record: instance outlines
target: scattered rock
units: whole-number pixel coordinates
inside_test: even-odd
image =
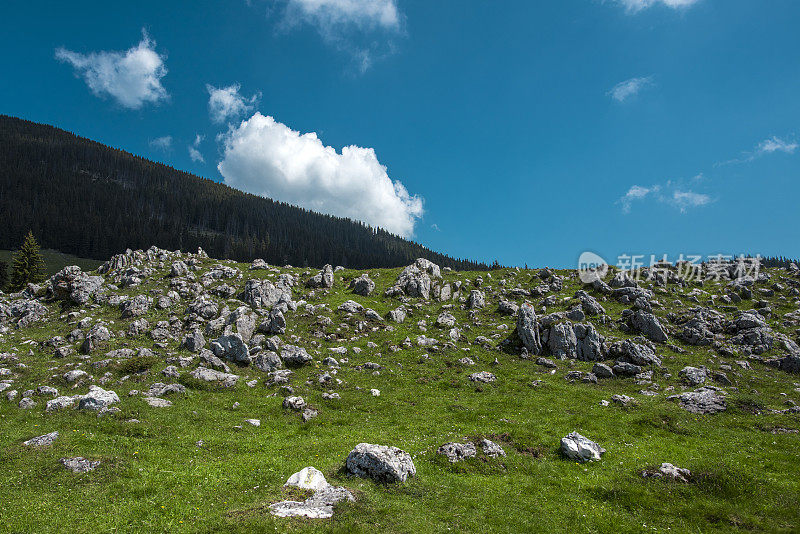
[[[572,432],[565,437],[561,439],[560,451],[568,458],[579,462],[598,461],[601,459],[601,455],[607,451],[596,443],[576,432]]]
[[[406,452],[393,446],[376,445],[365,443],[359,443],[349,454],[346,461],[346,469],[353,475],[370,478],[378,482],[388,483],[397,482],[404,482],[410,476],[416,476],[416,470],[410,455]]]

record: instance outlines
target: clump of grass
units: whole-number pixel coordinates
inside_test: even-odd
[[[160,359],[152,354],[147,356],[134,356],[119,363],[114,366],[117,372],[122,375],[135,375],[149,370],[160,363]]]

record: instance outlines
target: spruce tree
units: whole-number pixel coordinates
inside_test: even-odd
[[[8,263],[5,261],[0,261],[0,291],[4,291],[9,281],[8,267]]]
[[[19,291],[25,288],[28,283],[37,283],[43,281],[45,277],[45,269],[39,246],[34,237],[32,231],[29,231],[20,248],[13,256],[13,269],[10,286],[10,291]]]

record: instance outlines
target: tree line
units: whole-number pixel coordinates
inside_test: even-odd
[[[202,246],[212,257],[249,261],[259,257],[278,265],[319,266],[328,263],[355,268],[406,266],[419,256],[458,270],[487,270],[486,263],[450,257],[380,229],[353,220],[315,213],[305,209],[239,191],[222,184],[190,174],[78,136],[57,128],[0,114],[0,213],[4,214],[4,231],[0,233],[0,249],[14,249],[31,229],[42,246],[83,257],[103,260],[128,248],[145,249],[152,245],[171,250],[193,251]]]

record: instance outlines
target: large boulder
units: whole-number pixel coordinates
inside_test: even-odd
[[[485,295],[482,291],[478,290],[472,290],[469,295],[467,303],[469,309],[479,309],[485,307]]]
[[[271,309],[276,305],[280,303],[291,303],[291,289],[283,284],[279,287],[273,284],[269,280],[251,279],[245,282],[244,290],[240,297],[240,299],[255,308],[266,308]]]
[[[386,291],[386,296],[400,296],[419,297],[426,300],[430,299],[433,284],[432,279],[442,278],[439,266],[423,258],[419,258],[412,264],[406,267],[401,273],[393,286]]]
[[[89,354],[101,344],[111,339],[111,334],[108,328],[103,323],[96,323],[90,330],[86,336],[81,346],[81,351],[85,354]]]
[[[531,304],[525,303],[519,308],[516,329],[517,334],[524,346],[530,354],[536,355],[540,355],[542,351],[542,343],[537,316],[533,307]]]
[[[635,311],[630,318],[630,325],[635,331],[640,333],[652,341],[657,342],[666,342],[668,339],[663,327],[657,317],[651,313],[640,309]]]
[[[219,307],[214,300],[207,296],[204,295],[199,297],[188,306],[186,312],[188,314],[195,314],[205,319],[214,319],[219,313]]]
[[[86,304],[95,296],[100,292],[103,284],[103,278],[99,276],[91,276],[84,272],[77,266],[67,266],[51,277],[49,283],[51,296],[56,299],[65,301],[69,301],[78,305],[82,305]]]
[[[585,291],[580,290],[576,292],[575,297],[579,299],[581,304],[581,308],[587,316],[603,315],[605,314],[605,310],[599,302]]]
[[[301,366],[314,360],[313,359],[306,350],[300,347],[292,345],[284,345],[281,349],[281,358],[287,366]]]
[[[35,437],[23,442],[23,445],[36,448],[45,447],[51,445],[59,436],[59,431],[55,431],[50,433]]]
[[[598,461],[601,459],[601,455],[607,451],[596,443],[576,432],[572,432],[565,437],[561,439],[560,449],[563,455],[568,458],[579,462]]]
[[[410,455],[406,452],[396,447],[363,443],[359,443],[349,454],[346,461],[346,470],[355,476],[367,477],[379,482],[387,483],[398,482],[403,482],[410,476],[416,476],[416,470]]]
[[[677,400],[682,408],[692,413],[699,414],[711,414],[721,412],[726,410],[727,406],[724,392],[718,388],[711,386],[704,386],[696,390],[668,397],[668,400]]]
[[[278,354],[272,351],[264,351],[266,352],[259,353],[252,361],[253,366],[262,371],[268,373],[283,367],[283,363]]]
[[[227,373],[204,367],[199,367],[190,373],[193,378],[203,381],[213,383],[217,383],[224,387],[234,387],[239,379],[238,375]]]
[[[145,294],[138,294],[134,298],[124,301],[120,304],[121,316],[124,319],[145,315],[148,311],[150,306],[150,300]]]
[[[107,407],[120,401],[119,396],[113,391],[107,390],[95,385],[91,385],[88,393],[80,398],[78,409],[84,409],[98,411]]]
[[[703,384],[708,379],[708,373],[706,367],[700,367],[686,366],[679,372],[679,376],[684,380],[684,382],[690,386],[698,386]]]
[[[334,274],[332,266],[327,263],[320,272],[309,279],[306,283],[307,286],[313,288],[332,288],[334,283]]]
[[[366,273],[358,277],[353,279],[350,284],[350,288],[355,294],[363,296],[368,296],[374,291],[375,287],[375,282],[371,280]]]
[[[643,343],[637,343],[631,340],[623,340],[612,343],[609,347],[609,356],[623,362],[627,362],[637,366],[661,365],[661,361],[650,346]]]
[[[248,365],[251,360],[248,347],[239,333],[221,336],[211,343],[211,349],[217,357],[233,362],[240,365]]]

